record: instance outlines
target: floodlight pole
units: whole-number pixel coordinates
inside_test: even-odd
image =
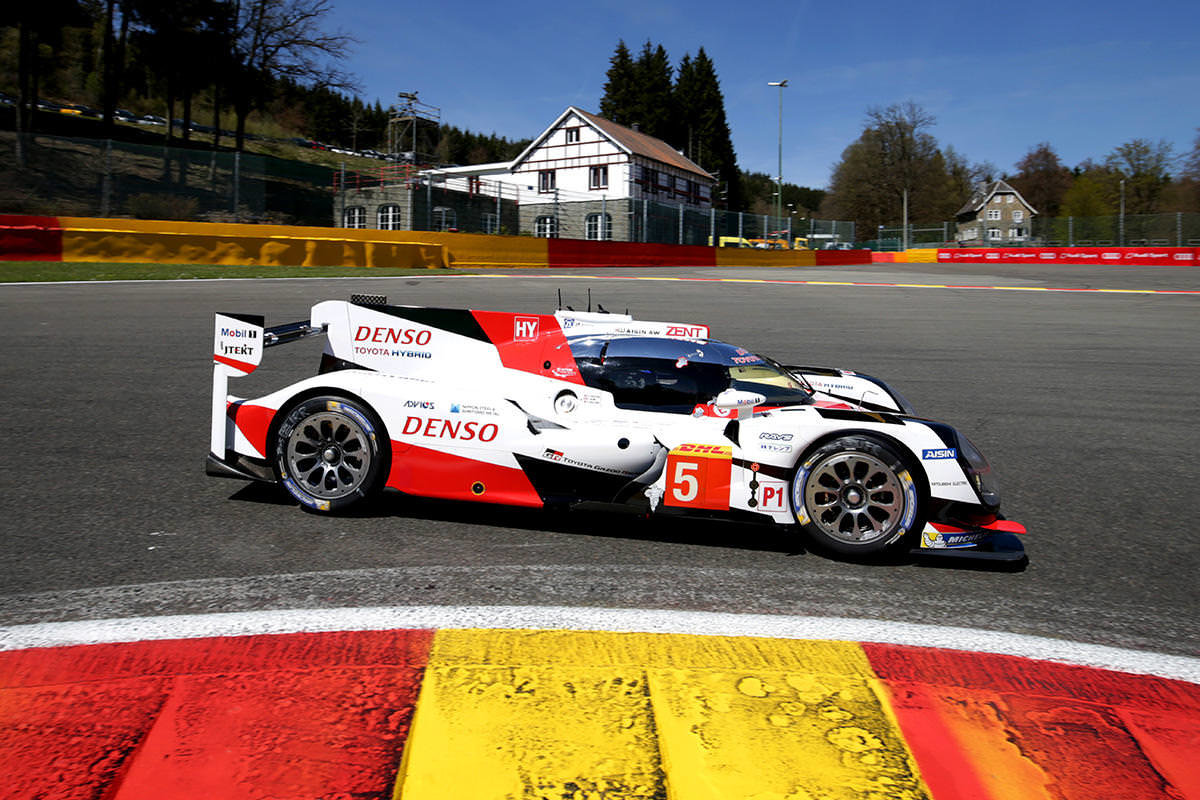
[[[782,89],[788,86],[788,79],[783,79],[785,80],[769,82],[768,86],[774,86],[779,88],[779,107],[778,118],[779,122],[778,143],[778,169],[776,177],[777,184],[776,203],[776,211],[777,225],[782,216],[782,98],[783,96]]]

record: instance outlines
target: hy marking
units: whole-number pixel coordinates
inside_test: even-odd
[[[283,610],[62,622],[0,627],[0,651],[119,642],[311,632],[417,629],[520,629],[628,632],[869,642],[1009,655],[1200,683],[1200,659],[1160,654],[1018,634],[944,626],[830,617],[598,608],[500,606],[426,606]]]

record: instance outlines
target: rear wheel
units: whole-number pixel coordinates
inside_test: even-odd
[[[307,507],[318,511],[329,512],[346,507],[373,494],[384,479],[388,452],[382,448],[386,441],[382,425],[370,409],[355,401],[336,396],[319,396],[302,401],[289,411],[276,435],[276,463],[281,482],[291,495]]]
[[[840,554],[854,556],[875,555],[900,544],[920,526],[920,493],[911,472],[892,448],[880,441],[868,437],[848,436],[831,441],[811,453],[804,459],[793,480],[793,503],[798,521],[817,545]]]

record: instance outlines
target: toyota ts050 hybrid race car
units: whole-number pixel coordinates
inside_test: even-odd
[[[847,370],[786,365],[710,337],[704,324],[637,321],[627,314],[560,311],[546,315],[392,305],[377,295],[313,305],[310,320],[265,328],[263,316],[216,314],[209,474],[276,482],[307,508],[334,512],[385,488],[420,496],[531,507],[566,506],[586,501],[626,505],[646,514],[704,514],[799,526],[820,549],[844,556],[865,556],[900,547],[1004,560],[1024,558],[1014,534],[1025,529],[999,515],[999,496],[988,462],[963,434],[946,424],[919,418],[905,400],[882,381]],[[228,396],[227,379],[255,371],[265,348],[313,335],[327,337],[318,374],[257,399]]]

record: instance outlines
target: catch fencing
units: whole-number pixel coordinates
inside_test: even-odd
[[[334,204],[329,190],[333,169],[269,156],[235,152],[160,146],[115,140],[80,139],[37,134],[20,137],[10,131],[0,132],[0,213],[225,222],[249,222],[330,226]]]
[[[987,247],[1200,247],[1200,212],[1168,212],[1142,215],[1072,216],[1031,219],[1029,236],[1018,239],[1008,237],[988,242]],[[908,232],[909,247],[956,247],[956,222],[910,225]],[[872,249],[883,251],[903,250],[904,228],[880,226],[876,239],[864,243]]]
[[[38,134],[19,137],[11,131],[0,131],[0,213],[235,223],[261,223],[329,227],[519,235],[548,238],[773,249],[820,248],[856,242],[853,222],[720,210],[644,197],[607,196],[596,192],[542,191],[515,182],[462,175],[455,171],[381,162],[377,165],[335,168],[265,155],[110,140],[72,138]]]

